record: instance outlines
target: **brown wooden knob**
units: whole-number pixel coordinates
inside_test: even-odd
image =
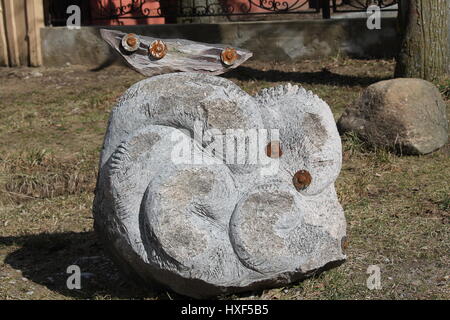
[[[282,152],[280,142],[278,141],[270,141],[266,148],[266,153],[268,157],[275,158],[279,158],[282,156]]]
[[[131,33],[124,36],[121,43],[124,50],[128,52],[134,52],[138,50],[140,45],[140,41],[138,37],[135,34]]]
[[[137,39],[134,37],[129,37],[127,40],[127,44],[131,47],[135,47],[137,43]]]
[[[301,170],[297,172],[296,172],[293,178],[293,183],[295,187],[298,191],[306,189],[311,183],[312,179],[312,178],[309,172],[305,170]]]
[[[167,47],[165,43],[161,40],[155,40],[150,44],[149,51],[150,56],[154,58],[155,59],[161,59],[166,55],[167,51]]]
[[[227,47],[227,48],[222,51],[221,54],[221,59],[222,63],[228,66],[230,66],[234,64],[238,57],[236,49]]]

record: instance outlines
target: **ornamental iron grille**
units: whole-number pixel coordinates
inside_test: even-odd
[[[351,0],[243,0],[44,0],[46,15],[46,24],[52,26],[63,26],[68,16],[66,10],[71,5],[78,5],[82,10],[82,25],[99,24],[105,24],[101,21],[116,21],[120,24],[128,19],[134,19],[140,24],[155,23],[160,24],[177,22],[176,18],[189,17],[240,16],[254,16],[261,20],[266,20],[271,15],[298,14],[308,14],[313,17],[329,18],[331,10],[335,13],[343,12],[366,11],[370,5],[375,4],[386,10],[397,10],[391,8],[399,0],[375,0],[369,1]]]
[[[372,5],[376,5],[384,11],[397,11],[398,0],[364,0],[366,1],[360,0],[341,0],[343,1],[336,0],[332,0],[332,4],[333,12],[337,13],[342,12],[361,12],[366,11]]]
[[[158,0],[120,0],[115,2],[97,0],[98,8],[98,14],[97,19],[115,19],[132,17],[133,18],[183,17],[219,16],[275,14],[303,14],[320,13],[319,1],[303,0],[288,0],[284,1],[268,0]]]

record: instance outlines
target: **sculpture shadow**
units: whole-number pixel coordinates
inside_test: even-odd
[[[91,299],[100,297],[111,298],[136,299],[149,298],[170,299],[166,293],[153,291],[151,287],[144,290],[123,275],[105,253],[94,232],[68,232],[51,234],[45,233],[34,235],[0,237],[0,246],[19,246],[20,248],[7,255],[4,262],[13,268],[22,272],[22,276],[53,291],[68,297],[83,299]],[[71,290],[67,288],[67,280],[72,274],[67,272],[67,268],[71,265],[79,265],[81,272],[81,289],[75,289]],[[175,294],[170,293],[170,298],[177,298]]]
[[[102,246],[94,232],[66,232],[53,234],[45,233],[34,235],[0,237],[0,247],[13,246],[21,247],[6,256],[4,263],[9,265],[16,270],[20,270],[23,277],[52,291],[68,297],[79,299],[117,298],[124,299],[195,300],[195,299],[180,295],[172,291],[162,291],[157,288],[142,287],[131,279],[125,276],[103,250]],[[73,273],[67,273],[67,268],[72,265],[80,266],[81,276],[81,289],[68,289],[67,280]],[[341,265],[341,261],[326,266],[284,287],[287,288],[295,286],[306,278],[315,276],[326,270]],[[243,298],[261,295],[261,289],[232,294],[231,298]],[[230,295],[224,295],[216,298],[223,299],[229,299]]]
[[[376,82],[391,79],[391,77],[360,76],[352,75],[343,75],[332,72],[325,68],[320,71],[306,72],[273,70],[267,70],[265,71],[245,66],[241,66],[230,71],[223,75],[226,78],[231,78],[243,81],[247,81],[254,80],[258,81],[275,82],[287,81],[300,84],[321,85],[348,86],[352,87],[355,86],[368,86]]]

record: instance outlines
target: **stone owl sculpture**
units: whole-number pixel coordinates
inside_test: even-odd
[[[94,203],[95,229],[114,259],[124,272],[150,287],[168,287],[178,293],[197,298],[216,296],[222,294],[281,286],[342,263],[346,257],[343,251],[346,235],[346,224],[343,210],[338,201],[334,186],[341,167],[341,142],[333,116],[327,104],[312,93],[297,86],[287,85],[266,89],[254,96],[250,96],[231,81],[216,76],[194,72],[181,72],[159,75],[140,81],[127,90],[112,111],[104,141]],[[238,154],[242,148],[244,156]]]

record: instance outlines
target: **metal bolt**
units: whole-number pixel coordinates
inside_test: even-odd
[[[282,155],[283,154],[281,149],[280,142],[278,141],[270,141],[266,148],[266,153],[268,157],[275,158],[280,158]]]
[[[311,183],[312,179],[312,178],[309,172],[305,170],[301,170],[297,172],[296,172],[293,178],[293,183],[295,187],[298,191],[306,189]]]
[[[122,38],[121,44],[125,51],[130,52],[134,52],[138,50],[140,45],[140,41],[138,37],[135,34],[131,33],[126,35]]]
[[[156,40],[151,43],[149,48],[148,50],[150,55],[155,59],[161,59],[166,55],[167,51],[167,47],[165,43],[161,40]]]
[[[221,59],[222,63],[228,66],[230,66],[234,64],[238,57],[236,49],[227,47],[227,48],[222,51],[221,54]]]

